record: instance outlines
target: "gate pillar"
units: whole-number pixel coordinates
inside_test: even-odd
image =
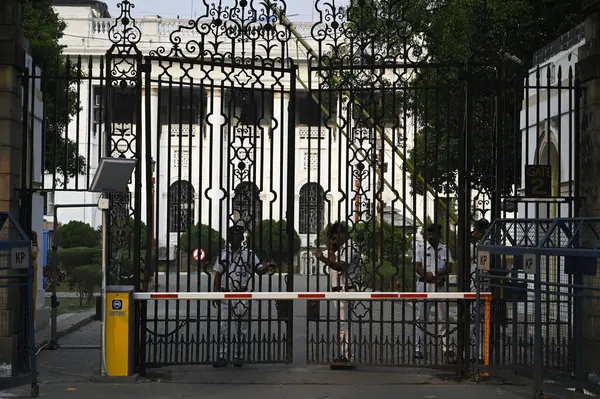
[[[21,170],[23,149],[22,144],[22,111],[23,107],[22,88],[19,76],[25,68],[25,53],[22,33],[20,28],[22,19],[21,10],[21,2],[17,0],[5,0],[0,3],[0,133],[0,207],[0,211],[8,212],[14,215],[21,215],[18,189],[21,185]],[[4,289],[0,295],[0,362],[4,361],[13,364],[17,361],[19,340],[18,331],[18,321],[25,311],[24,304],[19,301],[17,295],[9,297],[12,290]]]
[[[574,140],[579,139],[580,151],[580,157],[574,157],[580,160],[580,166],[575,169],[580,173],[575,177],[576,196],[579,184],[581,199],[581,217],[600,217],[600,176],[598,172],[600,165],[600,110],[600,1],[591,1],[587,9],[588,14],[585,23],[585,45],[579,49],[579,61],[576,66],[577,76],[584,90],[581,98],[575,100],[584,105],[579,114],[580,120],[575,121],[576,133],[581,135]],[[575,346],[585,346],[584,353],[597,353],[600,349],[600,298],[585,298],[582,305],[583,311],[579,325],[582,332],[581,340],[575,340]],[[600,372],[600,358],[592,356],[583,356],[581,367],[584,376],[591,372]],[[598,287],[598,267],[594,276],[574,276],[586,285]],[[577,128],[579,122],[581,129]]]

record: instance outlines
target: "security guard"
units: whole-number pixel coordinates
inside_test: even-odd
[[[360,250],[357,245],[351,241],[348,231],[347,226],[339,222],[335,222],[328,230],[329,250],[330,257],[325,257],[320,249],[316,249],[316,258],[330,268],[331,290],[334,292],[354,292],[358,287],[358,283],[360,279],[362,262]],[[352,301],[336,301],[335,303],[339,308],[340,330],[340,356],[338,361],[342,363],[350,363],[352,359],[350,351],[349,321],[349,314],[352,310]]]
[[[441,241],[441,225],[433,223],[426,227],[426,243],[417,243],[413,261],[414,261],[417,277],[416,292],[426,292],[447,291],[447,280],[450,273],[453,260],[449,250]],[[442,341],[444,356],[448,361],[455,358],[453,351],[448,350],[446,332],[446,318],[447,306],[446,302],[420,301],[417,305],[416,321],[418,325],[415,340],[415,359],[424,359],[423,351],[425,347],[424,338],[425,323],[432,308],[436,305],[436,321],[441,324],[439,333],[442,337]]]
[[[246,292],[253,274],[263,275],[273,270],[275,265],[272,261],[264,265],[252,251],[242,246],[244,239],[244,228],[240,226],[233,226],[228,229],[228,236],[229,248],[224,249],[215,262],[213,268],[216,273],[213,285],[213,292]],[[243,364],[244,343],[248,342],[248,320],[249,300],[225,300],[212,302],[215,309],[220,303],[221,313],[221,332],[220,357],[213,365],[218,368],[227,366],[228,362],[229,346],[234,345],[234,354],[233,365],[240,368]],[[229,332],[230,323],[235,327],[230,341]]]

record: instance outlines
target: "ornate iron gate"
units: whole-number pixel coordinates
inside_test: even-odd
[[[272,260],[278,266],[274,274],[254,277],[248,289],[266,291],[330,291],[334,285],[330,270],[314,259],[316,248],[328,248],[328,225],[342,221],[361,254],[361,267],[352,284],[354,291],[415,291],[417,284],[414,256],[426,225],[437,223],[456,266],[452,275],[429,289],[470,291],[471,254],[469,248],[472,221],[485,217],[491,220],[509,211],[501,199],[508,196],[517,205],[516,188],[520,183],[521,144],[519,114],[523,88],[520,74],[506,76],[501,62],[440,63],[430,60],[416,31],[407,28],[389,36],[368,26],[391,27],[411,4],[403,1],[396,13],[362,6],[364,0],[343,9],[328,1],[317,1],[311,26],[293,24],[285,17],[286,7],[282,0],[237,0],[232,8],[205,1],[205,14],[187,23],[155,21],[157,31],[138,24],[131,14],[133,4],[125,0],[120,3],[121,14],[113,22],[94,21],[113,43],[97,72],[91,57],[87,76],[79,58],[74,76],[67,67],[66,80],[91,87],[98,98],[88,104],[88,120],[101,121],[104,127],[86,137],[100,148],[83,155],[90,161],[99,155],[138,158],[128,195],[113,195],[109,235],[110,284],[134,284],[138,289],[166,293],[162,300],[139,304],[137,323],[140,368],[187,364],[210,364],[218,358],[220,344],[242,347],[244,362],[331,364],[341,356],[343,323],[351,360],[358,364],[389,365],[441,365],[449,360],[448,352],[467,355],[470,327],[465,303],[444,303],[443,317],[417,320],[417,310],[424,302],[360,301],[346,305],[347,320],[340,315],[340,304],[312,301],[305,304],[286,302],[242,302],[234,306],[238,314],[232,318],[205,301],[169,301],[169,292],[213,291],[213,264],[228,244],[227,229],[233,224],[243,227],[247,246],[265,262]],[[87,183],[59,186],[54,174],[47,190],[86,191],[92,168],[86,167]],[[504,341],[499,330],[493,333],[494,356],[499,356]],[[46,115],[50,128],[69,116]],[[413,358],[419,341],[425,349],[424,360]],[[239,335],[239,318],[248,324],[247,332]],[[540,90],[540,80],[526,88]],[[169,41],[154,41],[160,35]]]
[[[295,128],[294,124],[296,67],[283,49],[290,32],[282,27],[250,26],[231,20],[240,10],[219,10],[215,18],[182,25],[170,34],[172,47],[160,47],[145,58],[146,137],[150,144],[145,146],[147,165],[155,161],[158,173],[146,182],[158,187],[168,187],[167,198],[148,191],[154,209],[148,211],[148,220],[154,220],[154,230],[147,233],[157,238],[167,230],[166,247],[176,246],[178,252],[169,266],[178,272],[173,276],[168,272],[156,288],[162,291],[209,291],[213,289],[212,265],[229,242],[226,232],[231,225],[241,226],[246,234],[247,244],[263,262],[276,261],[278,273],[251,279],[250,290],[284,291],[293,289],[293,246],[287,251],[269,232],[279,235],[282,241],[296,243],[297,239],[284,220],[294,220],[294,169],[281,166],[294,164]],[[224,314],[227,308],[214,309],[208,301],[153,303],[142,315],[142,332],[146,366],[212,363],[219,357],[219,346],[244,346],[239,356],[249,363],[292,362],[293,313],[285,303],[234,301],[231,315]],[[244,336],[235,330],[238,317],[248,324]],[[179,45],[192,32],[197,36]],[[263,51],[262,59],[254,60],[259,50]],[[229,290],[235,289],[232,278],[228,281]],[[223,335],[224,328],[232,333]],[[161,261],[156,253],[155,263]]]

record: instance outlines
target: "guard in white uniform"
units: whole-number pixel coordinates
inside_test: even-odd
[[[448,278],[453,260],[447,246],[440,242],[441,238],[441,226],[437,224],[430,224],[426,229],[426,234],[427,238],[426,243],[417,243],[414,259],[415,266],[417,274],[416,292],[432,292],[447,291],[448,287]],[[425,348],[425,323],[432,308],[436,307],[435,317],[440,327],[437,333],[442,336],[442,341],[444,356],[449,360],[455,358],[454,353],[448,350],[446,332],[446,319],[447,307],[445,302],[419,301],[417,305],[416,321],[419,325],[417,327],[415,341],[415,359],[423,359],[423,352]]]
[[[239,226],[233,226],[228,229],[228,239],[230,247],[223,250],[215,262],[213,268],[216,273],[213,286],[213,292],[246,292],[254,274],[262,275],[272,270],[274,266],[273,262],[263,265],[256,255],[250,250],[242,246],[244,238],[244,228]],[[244,343],[248,342],[248,322],[249,300],[224,300],[213,302],[213,307],[217,307],[220,301],[221,317],[220,329],[221,331],[220,358],[214,363],[214,367],[225,367],[228,363],[228,349],[233,346],[234,354],[233,365],[240,368],[243,364]],[[233,333],[229,334],[230,324],[233,328]]]
[[[331,288],[332,292],[353,292],[357,289],[361,271],[361,257],[360,250],[357,245],[350,240],[347,227],[341,223],[337,222],[329,228],[328,235],[330,253],[330,257],[325,257],[320,249],[316,249],[316,258],[327,265],[330,269]],[[352,301],[334,301],[335,304],[339,311],[340,325],[340,353],[339,362],[351,362],[350,344],[351,338],[349,334],[349,314],[352,310]]]

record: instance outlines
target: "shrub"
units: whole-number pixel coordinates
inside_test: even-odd
[[[206,253],[206,257],[203,263],[209,262],[220,253],[221,250],[225,248],[225,241],[219,232],[207,225],[199,223],[180,236],[179,245],[180,251],[184,252],[191,256],[194,249],[199,248],[203,249]]]
[[[101,245],[101,235],[99,231],[92,228],[89,224],[78,221],[72,221],[62,226],[55,232],[56,244],[62,248],[75,248],[82,247],[93,248]]]
[[[101,248],[74,247],[76,248],[59,249],[58,254],[59,266],[69,275],[76,267],[85,265],[96,264],[100,265],[102,261],[102,252]]]
[[[261,261],[265,262],[273,260],[280,267],[287,264],[290,248],[295,255],[300,251],[301,241],[298,234],[294,229],[291,241],[287,229],[287,222],[284,220],[277,221],[273,220],[263,220],[255,226],[254,230],[249,234],[247,239],[248,247],[258,256]]]
[[[85,265],[74,268],[70,274],[69,281],[71,288],[76,290],[78,292],[80,301],[80,306],[89,305],[94,297],[94,292],[100,287],[102,279],[101,265]]]

